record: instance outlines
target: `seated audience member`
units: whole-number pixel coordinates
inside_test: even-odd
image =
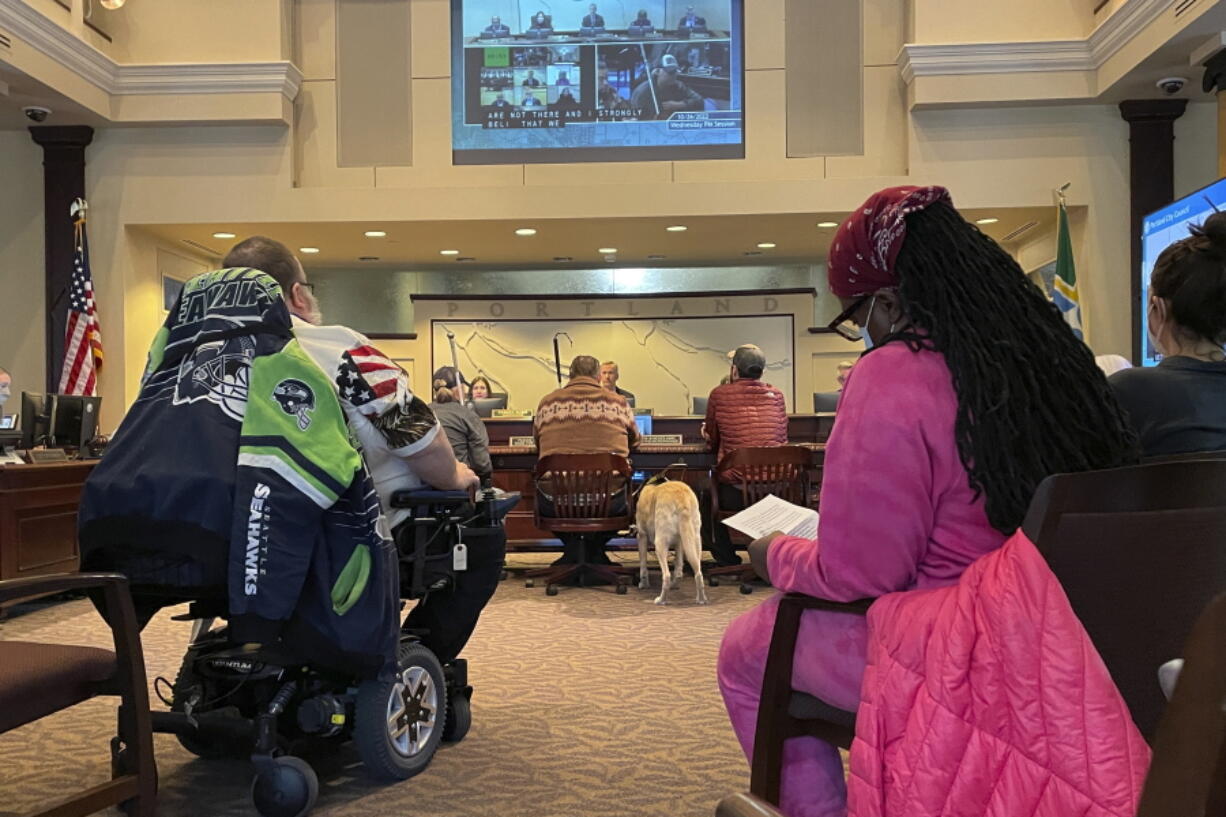
[[[761,379],[767,362],[761,349],[753,345],[742,345],[731,353],[730,382],[713,390],[708,397],[707,412],[702,432],[712,450],[717,452],[717,462],[729,453],[741,448],[782,446],[788,444],[788,421],[786,403],[782,392]],[[713,531],[712,556],[718,565],[727,566],[742,563],[731,541],[728,526],[716,520]],[[744,507],[740,491],[732,483],[736,473],[724,475],[726,481],[711,487],[718,491],[721,510],[738,510]]]
[[[845,387],[847,378],[855,364],[851,361],[844,360],[837,364],[837,374],[836,378],[839,386],[840,391]]]
[[[998,547],[1019,528],[1037,485],[1050,474],[1123,466],[1138,461],[1136,438],[1091,354],[1007,252],[957,213],[944,187],[900,187],[875,193],[839,227],[828,262],[828,285],[846,309],[831,327],[852,321],[871,350],[860,359],[843,395],[825,456],[817,540],[813,541],[772,533],[749,546],[754,565],[782,593],[797,592],[843,602],[953,584],[970,564]],[[864,617],[821,611],[804,612],[795,657],[793,687],[847,711],[857,709],[866,660],[867,632]],[[718,681],[738,739],[751,757],[764,667],[779,595],[733,621],[724,636],[718,664]],[[838,749],[812,738],[789,741],[784,757],[780,810],[789,815],[844,815],[846,788]]]
[[[531,69],[529,69],[525,78],[522,84],[525,87],[529,87],[533,88],[541,86],[541,81],[535,77],[535,72]]]
[[[472,400],[481,399],[485,399],[491,397],[492,393],[488,379],[483,376],[477,376],[472,382],[469,387],[469,395]]]
[[[1170,246],[1159,257],[1152,271],[1147,315],[1149,336],[1162,359],[1157,367],[1131,369],[1111,375],[1110,382],[1140,436],[1143,452],[1149,456],[1204,451],[1226,450],[1226,291],[1226,213],[1213,214],[1199,227],[1193,227],[1191,236]]]
[[[618,387],[619,375],[619,368],[617,363],[613,361],[607,361],[601,364],[599,375],[601,386],[607,390],[617,394],[629,401],[635,400],[634,394]]]
[[[604,28],[605,24],[604,18],[598,13],[596,4],[589,4],[589,14],[584,17],[581,24],[583,28],[588,28],[593,29],[600,28]]]
[[[453,367],[445,366],[436,371],[433,376],[434,395],[430,407],[439,421],[451,445],[457,460],[471,468],[481,480],[482,485],[489,485],[493,470],[488,448],[489,442],[487,429],[475,412],[461,401],[463,389],[462,379]]]
[[[495,16],[491,18],[491,24],[485,28],[482,33],[485,37],[492,38],[502,38],[511,37],[511,32],[509,26],[503,24],[499,16]]]
[[[1126,358],[1120,355],[1112,354],[1096,356],[1095,361],[1098,366],[1105,376],[1109,377],[1114,374],[1121,371],[1132,368],[1131,362]]]
[[[259,268],[277,280],[293,319],[293,332],[304,350],[327,375],[337,389],[349,426],[357,439],[394,537],[410,515],[410,510],[389,507],[393,492],[431,486],[438,489],[476,491],[480,480],[470,467],[458,461],[446,436],[428,405],[410,391],[408,375],[356,331],[337,325],[322,325],[322,317],[299,260],[283,245],[268,238],[252,237],[235,246],[224,259],[226,266]],[[415,606],[403,623],[405,628],[421,628],[430,634],[422,640],[445,662],[455,659],[477,625],[479,615],[497,587],[505,554],[505,538],[495,543],[470,544],[468,570],[457,573],[451,592],[430,594]]]
[[[630,450],[638,444],[639,435],[633,414],[624,398],[602,387],[598,379],[601,364],[596,358],[582,355],[575,357],[570,366],[568,383],[541,399],[534,418],[533,429],[539,457],[558,454],[614,453],[628,458]],[[564,554],[555,564],[573,563],[578,560],[581,548],[588,562],[611,563],[603,548],[612,537],[611,533],[593,534],[563,534]],[[537,505],[543,516],[550,516],[554,508],[547,476],[537,485]],[[614,501],[614,513],[625,512],[627,486],[621,486]]]
[[[687,7],[685,16],[682,17],[678,24],[678,31],[692,31],[696,30],[701,31],[706,29],[706,19],[695,14],[695,7],[691,5]]]

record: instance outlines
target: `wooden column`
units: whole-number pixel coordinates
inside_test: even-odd
[[[73,268],[74,228],[69,212],[70,205],[78,197],[85,197],[85,148],[91,143],[94,131],[90,126],[35,126],[29,128],[32,138],[44,151],[45,290],[46,324],[46,391],[57,392],[63,358],[69,287]]]
[[[1219,51],[1207,60],[1204,64],[1205,71],[1202,83],[1202,91],[1215,91],[1218,105],[1218,129],[1217,134],[1218,156],[1218,177],[1226,177],[1226,48]]]
[[[1187,101],[1181,99],[1131,100],[1120,103],[1121,115],[1130,125],[1130,145],[1131,275],[1133,342],[1133,362],[1140,362],[1143,340],[1140,336],[1141,312],[1145,305],[1141,304],[1140,272],[1142,263],[1141,231],[1144,215],[1171,203],[1174,197],[1174,122],[1185,112]]]

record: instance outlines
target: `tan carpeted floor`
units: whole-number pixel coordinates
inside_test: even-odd
[[[369,783],[351,746],[309,759],[320,773],[321,793],[314,814],[326,817],[401,815],[419,817],[620,817],[633,815],[707,817],[723,794],[748,788],[748,769],[728,724],[716,685],[714,667],[721,633],[730,619],[766,598],[766,589],[744,597],[733,584],[709,589],[710,606],[695,606],[693,581],[688,577],[663,608],[652,604],[660,576],[655,573],[656,589],[617,596],[608,588],[564,589],[553,598],[513,577],[501,585],[466,652],[475,691],[473,729],[462,743],[441,748],[427,772],[405,783],[382,787]],[[114,703],[96,699],[0,737],[0,817],[21,814],[55,794],[105,779],[109,773],[107,742],[113,731]],[[190,756],[171,735],[156,735],[163,816],[254,814],[249,804],[250,766],[242,761],[204,761]],[[20,610],[0,625],[0,638],[102,645],[109,636],[88,602],[70,601]],[[163,613],[146,628],[144,639],[149,676],[174,678],[190,628]],[[513,564],[540,557],[512,557]]]

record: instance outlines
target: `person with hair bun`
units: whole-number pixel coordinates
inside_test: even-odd
[[[1139,435],[1144,452],[1147,456],[1207,451],[1226,450],[1226,297],[1226,213],[1215,213],[1199,226],[1190,227],[1191,236],[1169,246],[1159,257],[1152,272],[1147,313],[1149,339],[1162,358],[1157,367],[1131,369],[1114,374],[1109,381]]]
[[[488,434],[483,422],[472,409],[462,402],[463,377],[452,366],[443,366],[434,373],[432,386],[433,398],[430,407],[439,421],[452,447],[458,461],[467,465],[477,474],[483,486],[489,486],[493,469],[489,451]]]

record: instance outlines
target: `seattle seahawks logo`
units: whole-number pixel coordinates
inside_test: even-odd
[[[315,396],[311,388],[301,380],[295,379],[285,379],[278,383],[273,391],[272,397],[286,414],[296,416],[298,427],[305,432],[311,423],[310,413],[316,408]]]
[[[238,421],[243,420],[247,400],[250,362],[256,350],[253,339],[244,336],[224,341],[203,343],[180,364],[175,388],[174,405],[182,405],[205,401],[213,403],[230,419]]]

